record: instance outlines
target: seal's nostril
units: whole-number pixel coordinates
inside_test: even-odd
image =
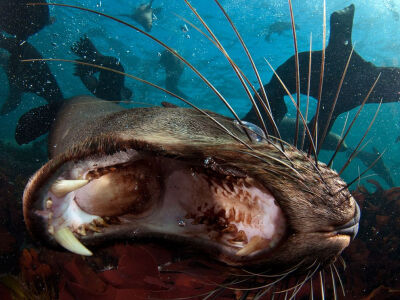
[[[360,209],[357,203],[355,201],[355,213],[353,217],[350,221],[345,224],[341,226],[336,229],[337,234],[341,234],[350,235],[352,240],[354,239],[358,232],[359,226],[359,222],[361,214]]]

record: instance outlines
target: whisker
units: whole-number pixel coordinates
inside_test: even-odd
[[[246,75],[243,72],[240,68],[218,44],[214,40],[195,25],[189,21],[185,18],[175,13],[174,13],[177,17],[181,19],[188,24],[205,37],[212,43],[213,43],[215,47],[224,54],[224,55],[229,61],[240,73],[254,94],[266,113],[271,124],[273,126],[274,132],[280,139],[281,137],[280,132],[272,115],[269,106],[269,102],[267,101],[268,108],[257,91]],[[259,118],[259,111],[258,106],[255,111],[258,118]],[[280,142],[282,149],[282,153],[284,152],[284,148],[282,143]],[[268,133],[267,132],[266,127],[265,129],[264,133]],[[269,138],[272,136],[268,136],[268,134],[265,135]],[[263,84],[261,89],[264,90]],[[260,125],[262,122],[260,119]]]
[[[182,101],[210,119],[221,129],[224,131],[234,139],[239,142],[245,146],[251,150],[253,148],[232,133],[223,125],[219,122],[213,117],[203,110],[199,108],[190,102],[179,96],[157,85],[143,79],[130,74],[125,73],[114,69],[103,66],[98,65],[80,61],[64,59],[43,58],[41,59],[29,59],[21,60],[21,62],[47,61],[52,61],[65,62],[79,64],[98,68],[116,73],[144,83],[160,90]]]
[[[307,87],[307,99],[306,106],[305,119],[306,125],[308,120],[309,105],[310,95],[311,79],[311,75],[312,55],[312,31],[310,34],[310,39],[309,58],[309,66],[308,70]],[[304,145],[306,131],[304,129],[302,135],[301,145],[300,149],[303,149]]]
[[[313,281],[311,278],[310,283],[310,292],[309,299],[312,300],[314,299],[314,294],[313,285]]]
[[[227,286],[223,286],[227,289],[232,290],[246,291],[250,291],[257,290],[270,287],[270,286],[274,286],[274,285],[282,280],[288,276],[286,275],[283,276],[277,279],[276,280],[264,285],[260,286],[245,288],[232,288]]]
[[[318,120],[322,95],[323,82],[324,78],[325,63],[326,37],[326,2],[327,1],[323,0],[323,40],[322,51],[321,66],[320,77],[318,93],[317,104],[316,112],[314,118],[313,128],[312,131],[314,139],[316,146],[318,145],[318,141],[317,130]],[[310,147],[308,152],[309,154],[310,152]]]
[[[269,287],[263,290],[260,290],[255,296],[253,300],[258,300],[260,299],[274,287],[272,286]],[[272,292],[271,299],[272,300],[274,298],[275,294],[273,293]]]
[[[333,115],[334,110],[336,106],[337,102],[344,80],[346,73],[347,75],[347,70],[354,50],[354,46],[350,53],[347,61],[340,81],[338,87],[333,103],[330,110],[329,116],[327,121],[319,143],[317,149],[317,155],[321,149],[323,143],[330,127],[330,123]]]
[[[255,63],[244,41],[236,27],[231,19],[222,6],[219,2],[218,0],[214,0],[219,7],[227,19],[238,38],[250,62],[257,80],[260,87],[261,93],[265,100],[265,104],[262,100],[262,99],[258,97],[260,103],[267,114],[268,117],[274,129],[276,135],[277,133],[278,137],[281,137],[280,133],[272,114],[270,104],[263,85],[262,81]],[[256,93],[255,91],[255,95],[259,96],[257,91]]]
[[[220,287],[222,288],[215,289],[215,290],[210,292],[207,296],[203,298],[204,300],[217,299],[216,297],[218,297],[224,290],[224,288]]]
[[[332,281],[333,293],[334,300],[337,300],[337,296],[336,283],[334,276],[333,269],[332,270],[332,265],[330,265],[331,281]]]
[[[336,264],[332,264],[336,274],[339,281],[340,287],[341,285],[342,292],[344,297],[346,296],[344,286],[341,279],[340,275],[335,265]]]
[[[292,145],[288,143],[283,140],[273,136],[270,136],[268,140],[268,138],[263,136],[257,132],[246,126],[244,124],[242,125],[239,124],[243,130],[249,131],[254,134],[258,137],[264,140],[274,147],[277,150],[290,162],[293,167],[294,165],[294,163],[293,162],[287,154],[285,153],[283,144],[287,144],[290,147],[292,147]],[[281,148],[279,148],[273,141],[272,143],[272,139],[274,139],[281,143]]]
[[[206,29],[212,37],[215,42],[217,43],[218,47],[218,48],[228,60],[234,71],[241,83],[248,97],[252,103],[253,107],[256,112],[258,118],[265,134],[267,136],[269,135],[268,134],[266,126],[259,110],[255,101],[250,92],[249,88],[248,88],[236,66],[230,58],[228,54],[223,46],[210,28],[199,14],[190,3],[188,0],[184,0],[187,5]],[[217,4],[220,4],[217,2],[216,0]]]
[[[316,163],[316,166],[318,166],[318,163],[316,154],[316,150],[312,136],[310,132],[302,114],[299,107],[297,105],[290,92],[286,86],[283,82],[280,77],[272,66],[266,58],[264,56],[264,59],[271,69],[272,70],[274,74],[280,82],[282,86],[285,90],[290,99],[298,112],[301,119],[304,127],[307,132],[307,136],[309,137],[311,146],[313,151]]]
[[[349,126],[349,127],[343,137],[340,141],[340,142],[337,146],[334,153],[331,158],[327,166],[330,167],[342,144],[345,139],[350,131],[354,123],[358,117],[369,97],[376,85],[381,75],[381,73],[380,72],[367,94],[357,112]]]
[[[300,285],[294,290],[292,295],[289,300],[295,299],[296,296],[300,291],[304,285],[307,281],[308,281],[307,276]]]
[[[361,177],[360,171],[360,167],[358,164],[357,169],[358,173],[357,188],[359,188],[360,187]]]
[[[340,147],[339,145],[343,139],[344,132],[346,128],[347,122],[348,122],[349,112],[347,112],[346,115],[344,124],[342,128],[341,134],[340,135],[340,139],[339,139],[337,144],[336,147]],[[333,164],[332,162],[331,168],[333,168]]]
[[[319,273],[320,282],[321,292],[321,299],[324,300],[325,298],[325,288],[322,274],[323,272],[323,271],[322,269]]]
[[[348,111],[346,114],[346,116],[345,120],[340,136],[341,140],[343,137],[344,131],[346,127],[348,121],[349,113]]]
[[[304,179],[304,177],[295,169],[281,160],[265,153],[263,153],[261,154],[272,160],[287,167],[294,172],[301,178]],[[253,153],[248,152],[244,151],[237,151],[237,152],[246,154],[254,157],[266,163],[268,163],[268,161],[267,161],[261,157]]]
[[[288,0],[290,13],[291,24],[293,40],[294,45],[295,59],[295,65],[296,73],[295,71],[296,89],[296,93],[297,107],[300,108],[300,77],[298,52],[297,41],[296,31],[292,5],[291,0]],[[298,134],[299,130],[299,108],[296,113],[296,122],[295,129],[294,142],[294,146],[297,147]]]
[[[368,127],[363,136],[360,140],[356,147],[353,151],[344,165],[340,171],[339,172],[338,171],[339,177],[342,173],[347,167],[352,160],[352,159],[358,155],[359,151],[357,152],[358,149],[364,140],[366,136],[371,128],[377,116],[381,106],[382,102],[382,100],[381,100],[375,113]]]
[[[239,300],[246,300],[248,295],[250,294],[250,291],[244,291],[244,292],[240,298]]]
[[[298,269],[298,268],[304,261],[304,259],[299,262],[299,263],[288,270],[280,274],[270,275],[271,274],[266,275],[265,272],[261,273],[256,273],[243,269],[241,269],[242,271],[250,274],[253,275],[260,277],[269,277],[267,278],[274,277],[278,277],[289,274],[293,272]]]
[[[344,270],[347,268],[347,265],[345,261],[342,256],[339,256],[338,258],[342,265]]]
[[[357,177],[349,183],[343,188],[338,191],[335,195],[339,193],[345,189],[349,188],[355,181],[362,176],[372,168],[381,158],[386,151],[386,148],[374,161],[369,167],[365,170]]]
[[[248,288],[234,288],[226,287],[227,289],[240,290],[247,290],[251,291],[252,290],[256,290],[273,287],[274,285],[282,280],[292,273],[297,270],[300,265],[305,261],[303,259],[300,263],[293,267],[291,269],[284,273],[281,274],[283,275],[279,277],[274,281],[270,282],[267,284],[260,286]],[[260,274],[254,274],[258,276],[259,277],[267,277],[266,275]],[[318,264],[317,269],[319,266]],[[247,272],[244,270],[243,270],[243,271]]]
[[[282,290],[274,293],[281,293],[285,292],[290,291],[299,287],[301,288],[307,281],[311,279],[318,270],[320,266],[320,264],[318,264],[318,266],[311,272],[310,270],[307,274],[304,279],[301,283],[297,283],[296,285],[291,287],[284,290]],[[292,298],[293,297],[289,298],[292,299]],[[297,292],[296,293],[297,295]]]
[[[135,30],[151,39],[169,51],[189,67],[214,93],[224,104],[238,122],[241,123],[240,119],[234,110],[229,103],[223,96],[200,71],[196,68],[188,61],[173,49],[169,46],[163,42],[152,35],[144,31],[137,27],[122,20],[107,14],[94,10],[83,7],[73,5],[56,3],[30,3],[26,5],[36,6],[37,5],[44,5],[53,6],[66,7],[88,12],[102,16],[124,25]],[[250,137],[248,136],[248,137],[250,141]]]

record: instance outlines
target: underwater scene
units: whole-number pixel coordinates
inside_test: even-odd
[[[0,299],[241,299],[400,299],[400,41],[400,2],[393,0],[372,1],[316,0],[178,0],[58,1],[0,0]]]

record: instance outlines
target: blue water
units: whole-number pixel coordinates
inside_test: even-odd
[[[68,8],[51,7],[50,12],[56,21],[28,39],[46,58],[76,59],[70,49],[71,45],[85,33],[103,54],[118,57],[125,68],[126,72],[163,86],[165,73],[159,62],[159,55],[164,49],[150,39],[127,27],[100,16]],[[201,34],[179,17],[184,17],[204,30],[183,1],[167,1],[155,0],[152,7],[161,8],[153,25],[152,34],[176,50],[191,62],[228,100],[241,117],[250,109],[250,104],[244,91],[224,56]],[[289,9],[286,1],[270,0],[256,1],[229,0],[221,2],[242,35],[257,65],[264,84],[268,82],[273,73],[265,62],[264,57],[276,68],[293,54],[293,40],[290,30],[272,36],[268,43],[264,38],[266,27],[277,21],[289,21]],[[352,38],[356,51],[365,59],[379,66],[390,66],[399,67],[399,47],[400,21],[396,19],[396,12],[400,11],[400,4],[394,1],[336,1],[327,1],[327,42],[329,35],[329,17],[332,12],[354,3],[356,7]],[[400,185],[400,159],[397,154],[400,150],[400,143],[394,143],[400,133],[400,103],[384,104],[366,140],[369,144],[363,149],[371,151],[372,147],[385,152],[384,162],[390,168],[396,185]],[[223,15],[213,1],[199,0],[191,2],[213,30],[231,56],[255,85],[256,79],[241,46]],[[322,22],[323,1],[293,1],[294,17],[298,27],[297,34],[299,51],[308,51],[311,32],[313,50],[320,50],[322,46]],[[179,86],[195,105],[227,115],[228,111],[215,95],[193,72],[186,67]],[[50,66],[66,98],[82,94],[89,94],[78,77],[73,76],[73,64],[52,62]],[[165,100],[182,105],[178,101],[153,88],[127,78],[126,85],[134,91],[133,104],[126,104],[127,108],[142,105],[158,105]],[[13,112],[0,118],[0,134],[3,139],[13,141],[15,125],[20,115],[32,108],[45,103],[43,99],[32,94],[25,94],[21,105]],[[56,1],[94,9],[115,16],[129,13],[143,1],[120,0],[116,1]],[[369,104],[364,109],[346,141],[350,145],[356,145],[366,129],[377,108],[376,104]],[[342,176],[347,180],[353,180],[366,167],[356,158]],[[340,134],[345,120],[344,115],[337,119],[332,131]],[[8,86],[3,83],[0,87],[0,98],[4,99],[8,93]],[[334,166],[341,166],[347,157],[339,153]],[[369,171],[366,175],[378,181],[386,188],[385,182]],[[331,157],[332,152],[322,151],[320,159],[325,161]],[[4,71],[0,68],[0,82],[7,82]],[[138,26],[132,19],[121,17],[126,21]],[[186,23],[190,31],[184,32],[181,28]],[[295,109],[289,104],[290,114],[294,116]],[[355,111],[350,111],[349,120],[354,116]],[[315,100],[310,106],[315,110]]]

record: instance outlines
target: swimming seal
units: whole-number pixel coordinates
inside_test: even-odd
[[[338,100],[329,125],[328,131],[338,116],[360,105],[376,78],[381,74],[380,78],[366,103],[395,102],[400,100],[399,90],[400,74],[400,68],[392,67],[378,67],[371,63],[364,60],[355,50],[351,58],[347,73],[340,91]],[[325,128],[329,115],[345,65],[353,47],[351,37],[355,8],[353,4],[342,10],[332,13],[330,20],[330,34],[329,43],[326,49],[324,79],[317,128]],[[287,94],[281,83],[274,74],[269,83],[263,86],[270,102],[271,111],[278,125],[287,112],[287,108],[284,99]],[[296,72],[294,55],[276,69],[276,72],[291,93],[296,93],[296,81],[294,76]],[[318,100],[319,82],[319,77],[322,55],[321,51],[312,51],[311,81],[310,88],[310,96]],[[300,52],[299,56],[300,82],[301,93],[307,96],[307,86],[309,62],[309,52]],[[258,124],[255,112],[252,108],[243,119]],[[324,130],[319,130],[319,140]],[[314,124],[314,118],[308,124]]]
[[[119,16],[123,16],[128,17],[132,19],[138,23],[148,32],[150,32],[152,28],[153,24],[153,13],[157,13],[160,9],[153,9],[152,6],[153,0],[152,0],[148,3],[144,3],[140,5],[141,6],[135,8],[133,14],[122,14]]]

